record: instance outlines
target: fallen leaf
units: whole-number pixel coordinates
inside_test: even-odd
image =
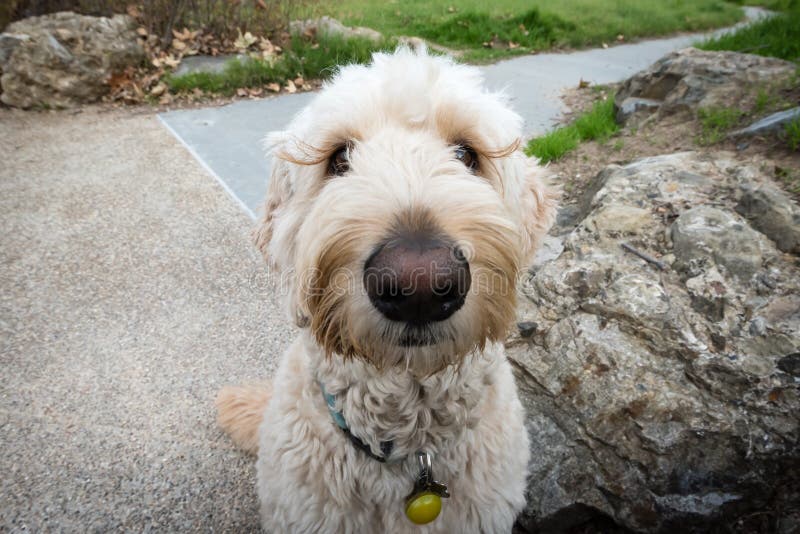
[[[259,88],[255,89],[251,89],[249,93],[251,97],[257,97],[262,95],[263,93],[263,88]]]
[[[182,51],[186,49],[187,45],[182,41],[177,39],[173,39],[172,43],[171,43],[173,48],[178,51]]]
[[[268,9],[266,3],[265,4],[264,0],[257,0],[256,2],[256,6],[266,11]]]
[[[454,13],[456,12],[456,8],[453,6],[449,6],[447,10],[448,10],[449,13]]]
[[[581,89],[588,88],[591,84],[591,82],[589,81],[584,80],[581,78],[579,82],[578,88]]]
[[[177,67],[180,63],[180,59],[170,54],[170,55],[166,56],[163,60],[164,65],[173,69]]]
[[[149,33],[147,29],[143,27],[139,27],[136,31],[139,36],[143,37],[147,37],[149,34]]]
[[[166,92],[167,88],[166,84],[162,83],[164,82],[160,82],[150,90],[150,94],[157,97],[160,96]]]
[[[157,68],[161,68],[164,64],[163,60],[160,58],[156,57],[151,60],[151,64],[155,67]]]
[[[200,97],[204,96],[204,91],[199,88],[195,88],[192,90],[192,94],[196,97]]]
[[[236,95],[242,97],[248,96],[248,92],[247,89],[242,88],[238,88],[236,92]]]
[[[268,83],[266,86],[267,89],[272,92],[279,92],[281,88],[279,84],[277,83]]]
[[[617,41],[621,42],[625,40],[625,38],[623,34],[618,34],[616,38],[617,40]]]
[[[305,82],[302,76],[297,76],[293,81],[293,83],[297,86],[303,86]]]
[[[171,94],[167,93],[162,96],[159,100],[159,104],[162,105],[166,105],[172,102],[173,101],[173,97]]]
[[[515,49],[520,47],[519,43],[516,43],[512,41],[509,41],[508,45],[509,47],[509,49]]]
[[[602,48],[606,49],[609,48],[608,44],[604,42],[602,44]]]
[[[257,42],[257,38],[253,36],[250,32],[247,32],[243,35],[239,29],[239,34],[237,38],[234,42],[235,48],[242,50],[246,50],[252,45]]]
[[[289,80],[286,85],[285,88],[286,91],[291,94],[296,93],[297,89],[293,81]]]
[[[140,18],[141,14],[138,8],[135,4],[130,4],[126,7],[126,11],[129,16],[135,19]]]

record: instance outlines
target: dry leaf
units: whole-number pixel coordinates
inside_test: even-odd
[[[131,4],[126,7],[126,11],[129,16],[135,19],[140,18],[141,14],[138,8],[135,4]]]
[[[456,10],[457,9],[453,6],[449,6],[447,10],[448,10],[449,13],[454,13]]]
[[[591,82],[589,81],[584,80],[581,78],[579,82],[578,88],[581,89],[588,88],[591,84]]]
[[[256,6],[266,11],[268,8],[264,0],[257,0],[256,2]]]
[[[618,34],[616,38],[617,41],[621,42],[625,40],[625,38],[623,34]]]
[[[286,91],[291,94],[296,93],[297,89],[297,88],[292,80],[289,80],[286,85],[285,88]]]
[[[177,51],[181,51],[185,50],[187,46],[184,42],[177,39],[173,39],[172,43],[172,47]]]
[[[174,56],[170,54],[163,59],[163,64],[166,66],[174,69],[175,68],[180,64],[180,59],[175,57]]]
[[[519,43],[516,43],[512,41],[509,41],[508,45],[509,47],[509,49],[515,49],[520,47]]]
[[[194,96],[199,98],[200,97],[204,96],[204,91],[199,88],[195,88],[191,91]]]
[[[143,37],[147,37],[149,34],[149,33],[147,29],[143,27],[139,27],[136,31],[139,36]]]
[[[249,93],[251,97],[257,97],[262,95],[263,93],[263,88],[259,88],[255,89],[251,89]]]
[[[164,65],[164,61],[160,58],[156,57],[151,60],[151,64],[156,68],[160,68]]]
[[[166,92],[159,100],[159,104],[162,105],[166,105],[172,102],[173,98],[171,94],[167,93]]]
[[[167,88],[167,86],[162,82],[160,82],[150,90],[150,94],[157,97],[160,96],[166,92]]]
[[[606,49],[609,48],[608,44],[604,42],[602,44],[602,48]]]
[[[242,97],[248,96],[248,92],[247,89],[242,88],[238,88],[240,89],[237,89],[236,94],[237,96]]]
[[[296,86],[302,86],[306,83],[305,82],[302,76],[297,76],[293,81]]]
[[[246,50],[252,45],[257,42],[257,38],[253,36],[250,32],[246,32],[243,36],[239,29],[239,34],[237,38],[234,43],[235,48],[242,50]]]
[[[280,92],[281,86],[277,83],[268,83],[266,86],[267,89],[272,92]]]

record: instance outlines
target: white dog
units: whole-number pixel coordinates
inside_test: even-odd
[[[502,343],[515,316],[515,281],[552,221],[555,201],[541,180],[541,170],[519,150],[521,119],[507,105],[504,96],[484,90],[478,69],[403,48],[393,54],[376,54],[370,66],[345,66],[285,131],[270,136],[274,157],[265,214],[256,235],[257,246],[290,283],[290,307],[302,333],[285,355],[271,385],[225,388],[218,397],[219,422],[242,448],[257,453],[258,488],[263,526],[267,532],[379,533],[419,532],[508,533],[523,506],[529,451],[523,412]]]

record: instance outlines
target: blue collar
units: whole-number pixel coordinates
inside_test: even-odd
[[[327,393],[322,382],[318,383],[333,421],[343,432],[349,439],[354,446],[375,460],[385,464],[394,447],[394,441],[385,441],[380,443],[380,447],[382,455],[379,456],[373,453],[370,446],[351,432],[341,411],[337,411],[335,407],[335,398],[332,394]]]

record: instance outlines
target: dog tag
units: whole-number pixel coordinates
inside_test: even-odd
[[[405,513],[411,522],[420,525],[429,523],[437,518],[441,511],[442,504],[441,499],[449,497],[448,489],[446,485],[434,480],[431,457],[429,453],[420,451],[416,454],[420,469],[412,492],[406,499]]]

